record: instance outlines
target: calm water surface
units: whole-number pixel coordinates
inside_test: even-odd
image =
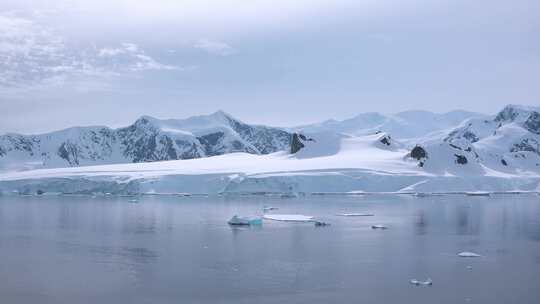
[[[0,303],[461,303],[540,303],[540,197],[536,195],[500,195],[489,198],[456,196],[416,198],[404,196],[324,197],[309,196],[296,199],[253,197],[236,198],[174,197],[144,197],[134,204],[129,198],[53,197],[0,197]],[[331,227],[319,227],[306,223],[265,222],[261,228],[230,228],[226,222],[233,214],[247,215],[261,213],[264,204],[279,207],[274,213],[298,213],[315,216],[332,223]],[[373,212],[375,217],[336,217],[341,212]],[[456,257],[459,251],[472,251],[482,254],[483,258],[469,259]],[[434,286],[413,286],[408,280],[429,278],[434,282]],[[389,230],[371,230],[371,224],[386,224]]]

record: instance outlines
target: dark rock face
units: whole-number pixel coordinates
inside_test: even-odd
[[[293,154],[297,153],[299,151],[306,146],[301,142],[300,138],[304,138],[305,140],[305,136],[297,133],[293,133],[292,135],[291,144],[291,148],[290,153]]]
[[[427,154],[426,150],[420,146],[417,145],[412,149],[410,154],[412,158],[416,159],[417,160],[421,160],[427,158],[428,155]]]
[[[9,135],[0,136],[0,143],[5,142],[6,147],[0,147],[0,149],[4,155],[12,151],[20,151],[25,152],[32,156],[34,155],[34,150],[38,147],[40,143],[38,139],[33,136],[26,136],[14,134],[7,134]],[[2,154],[0,151],[0,157]]]
[[[290,150],[291,154],[293,154],[305,147],[305,142],[309,142],[316,141],[312,138],[307,137],[303,134],[297,133],[293,133],[291,136],[291,141]]]
[[[506,106],[503,110],[498,113],[494,120],[497,122],[509,121],[513,121],[519,114],[518,110],[514,107],[510,105]]]
[[[445,141],[451,141],[462,137],[466,139],[472,143],[477,142],[479,139],[477,135],[471,131],[467,129],[463,131],[462,129],[458,129],[451,132],[449,134],[444,140]]]
[[[244,140],[252,145],[258,150],[260,154],[267,154],[279,151],[290,145],[291,141],[291,133],[276,128],[272,128],[261,126],[252,126],[238,121],[228,116],[225,116],[229,124],[236,133]]]
[[[179,154],[177,159],[191,159],[203,157],[200,155],[197,144],[193,142],[182,140],[175,140],[175,143],[179,150],[183,151],[180,155]]]
[[[68,141],[63,143],[62,144],[58,150],[58,156],[59,156],[64,159],[72,166],[79,165],[79,155],[80,151],[78,147]]]
[[[213,156],[223,154],[219,152],[221,150],[216,148],[216,147],[222,140],[224,136],[224,132],[217,132],[198,137],[197,138],[197,139],[201,144],[207,156]]]
[[[454,154],[454,155],[456,158],[455,162],[458,164],[464,165],[468,163],[468,161],[466,157],[462,155]]]
[[[520,143],[514,144],[510,150],[510,152],[519,152],[523,151],[532,152],[537,154],[540,155],[540,143],[536,140],[532,138],[525,138],[527,139],[523,139]]]
[[[540,134],[540,113],[533,111],[529,116],[527,120],[525,121],[524,126],[527,130],[531,132],[536,134]]]
[[[477,142],[479,139],[477,135],[470,131],[467,131],[463,133],[463,137],[470,141],[472,143]]]
[[[391,145],[391,137],[389,136],[383,136],[379,141],[383,144],[389,146]]]

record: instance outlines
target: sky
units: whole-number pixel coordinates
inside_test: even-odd
[[[345,119],[363,112],[395,113],[403,110],[420,109],[438,112],[460,109],[492,114],[507,104],[540,105],[540,1],[536,0],[397,0],[309,0],[220,0],[154,0],[150,1],[92,0],[1,0],[0,5],[0,132],[40,133],[77,125],[126,126],[142,115],[164,118],[180,118],[223,110],[246,122],[279,126],[293,126],[330,119]]]

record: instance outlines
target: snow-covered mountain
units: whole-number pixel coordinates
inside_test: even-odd
[[[527,174],[529,172],[540,172],[540,108],[515,105],[508,105],[492,119],[467,119],[454,129],[433,133],[417,141],[419,148],[423,148],[428,156],[418,161],[427,171],[445,172],[483,172],[487,170],[492,170],[503,173]]]
[[[60,131],[38,135],[7,134],[0,137],[0,170],[12,170],[77,166],[120,163],[131,163],[198,158],[236,152],[244,152],[256,154],[266,154],[289,148],[291,134],[278,128],[251,125],[244,123],[221,111],[212,114],[182,119],[161,120],[146,116],[140,118],[128,127],[113,129],[106,127],[76,127]]]
[[[417,138],[427,135],[428,133],[440,131],[455,127],[464,120],[473,118],[480,119],[487,119],[489,116],[477,113],[464,111],[453,111],[441,114],[425,111],[410,111],[402,112],[392,115],[385,115],[373,112],[367,113],[362,113],[352,118],[340,121],[334,120],[328,120],[320,123],[300,126],[295,129],[308,133],[313,132],[331,131],[329,132],[343,133],[356,136],[371,134],[380,131],[391,134],[395,137],[401,139]]]
[[[469,118],[447,129],[431,131],[420,137],[403,139],[388,132],[378,130],[366,135],[353,135],[328,129],[288,132],[281,129],[245,124],[222,112],[180,120],[160,120],[149,117],[142,117],[130,126],[118,129],[99,127],[74,128],[37,136],[6,135],[0,138],[0,163],[4,169],[21,165],[54,168],[0,173],[0,193],[68,192],[73,193],[169,193],[173,192],[216,193],[363,192],[436,192],[485,191],[540,191],[540,108],[509,105],[496,115]]]

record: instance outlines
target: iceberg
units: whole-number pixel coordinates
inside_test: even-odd
[[[352,217],[357,217],[370,216],[374,216],[374,214],[368,213],[343,213],[341,214],[336,214],[337,216]]]
[[[371,228],[374,229],[381,229],[385,230],[383,229],[388,229],[388,227],[384,225],[378,224],[376,225],[372,225]]]

